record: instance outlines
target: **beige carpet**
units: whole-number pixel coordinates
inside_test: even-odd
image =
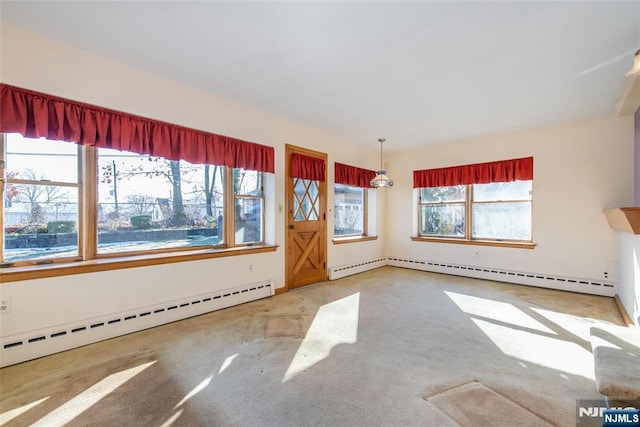
[[[0,370],[0,422],[7,425],[270,426],[487,425],[494,411],[507,417],[526,417],[530,425],[575,425],[576,399],[597,399],[589,337],[590,326],[621,323],[612,299],[386,267],[336,281],[318,284],[281,295],[77,349]]]
[[[482,425],[496,427],[511,427],[515,426],[524,427],[546,427],[550,425],[520,405],[477,382],[462,385],[425,399],[433,404],[445,413],[452,419],[460,425]]]

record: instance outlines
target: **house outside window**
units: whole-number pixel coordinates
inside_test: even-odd
[[[157,157],[109,149],[98,149],[98,201],[96,210],[99,254],[200,246],[221,246],[225,244],[223,236],[224,198],[224,178],[225,168],[220,166],[191,164],[183,160],[172,161]]]
[[[334,237],[359,236],[363,236],[367,234],[366,225],[367,209],[367,189],[341,184],[334,184]]]

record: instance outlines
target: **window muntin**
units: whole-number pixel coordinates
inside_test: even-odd
[[[294,221],[315,221],[319,220],[320,205],[319,204],[319,187],[321,181],[301,178],[294,178],[293,213]]]
[[[114,150],[80,146],[72,143],[24,138],[16,134],[3,135],[1,196],[4,202],[0,210],[0,220],[3,224],[0,262],[9,265],[35,264],[66,259],[92,259],[103,256],[165,252],[187,248],[218,248],[260,243],[264,240],[264,201],[261,172],[211,165],[198,165]],[[25,221],[31,212],[24,203],[27,188],[34,188],[37,205],[32,216],[39,221]],[[16,236],[30,232],[33,227],[35,236],[21,237],[27,243],[19,245]],[[88,176],[88,185],[82,188],[80,176]],[[81,166],[95,164],[95,169],[83,171]],[[83,196],[88,206],[83,209]]]
[[[462,185],[446,187],[419,188],[419,236],[456,238],[464,240],[486,240],[524,242],[532,242],[532,180],[500,183]]]
[[[367,234],[366,225],[366,189],[358,187],[341,184],[334,184],[334,237],[363,236]]]
[[[2,208],[2,262],[41,262],[45,259],[77,259],[81,253],[78,236],[78,225],[80,221],[81,203],[79,173],[79,149],[77,145],[64,142],[24,138],[17,134],[4,135],[3,163],[3,167],[0,175],[3,179],[2,194],[3,203]]]

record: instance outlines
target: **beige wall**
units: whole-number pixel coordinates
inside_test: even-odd
[[[375,170],[378,160],[378,146],[374,140],[370,150],[311,128],[212,95],[36,35],[3,23],[0,29],[0,82],[14,85],[185,126],[255,142],[275,147],[275,174],[271,175],[266,210],[267,242],[280,246],[276,252],[176,264],[2,284],[0,292],[12,299],[12,311],[2,317],[0,337],[57,324],[61,324],[116,311],[122,311],[218,289],[223,289],[264,280],[274,280],[277,288],[284,286],[284,213],[279,213],[278,206],[284,206],[284,148],[287,143],[329,153],[328,182],[333,181],[333,162],[340,162]],[[374,259],[383,255],[384,238],[375,241],[343,245],[328,244],[328,266]],[[384,197],[377,197],[377,210],[381,212],[373,226],[379,230],[383,229]],[[327,227],[331,238],[333,221],[329,214]],[[331,209],[334,197],[330,193],[328,202]],[[253,264],[253,272],[248,271],[249,264]]]
[[[620,118],[603,118],[467,140],[427,147],[410,152],[396,154],[389,158],[389,173],[397,179],[397,188],[388,194],[388,214],[386,254],[392,256],[401,256],[478,266],[486,266],[521,271],[604,280],[604,270],[614,275],[618,257],[616,233],[609,227],[602,212],[605,208],[630,205],[633,200],[633,125],[632,116]],[[538,247],[532,250],[417,242],[412,242],[409,237],[415,235],[415,204],[412,200],[412,171],[416,170],[523,157],[534,156],[533,213],[533,238]]]

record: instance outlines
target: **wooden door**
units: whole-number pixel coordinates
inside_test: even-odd
[[[287,242],[286,263],[286,288],[290,289],[327,280],[326,263],[326,198],[327,189],[326,181],[291,177],[291,155],[295,153],[310,157],[323,159],[326,169],[327,154],[289,145],[286,145],[286,225],[286,238]]]

